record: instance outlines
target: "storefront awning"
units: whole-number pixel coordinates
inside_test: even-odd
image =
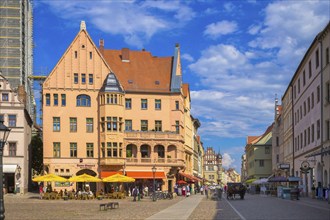
[[[199,178],[195,177],[192,175],[181,172],[179,174],[182,176],[187,178],[193,182],[201,181]]]
[[[151,171],[126,171],[126,175],[130,177],[132,177],[136,179],[153,179],[153,172]],[[164,171],[157,171],[155,174],[155,179],[164,179],[166,178],[165,175]]]
[[[17,169],[17,165],[15,164],[10,165],[6,164],[4,164],[3,167],[3,173],[15,173],[16,169]]]
[[[121,174],[123,173],[120,171],[102,171],[101,174],[101,178],[105,178],[106,177],[111,176],[118,173]]]

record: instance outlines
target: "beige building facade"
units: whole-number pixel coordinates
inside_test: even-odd
[[[20,93],[15,92],[11,87],[8,80],[4,76],[0,74],[0,120],[4,121],[4,125],[11,129],[8,139],[3,151],[3,162],[4,184],[4,193],[20,193],[24,194],[28,191],[29,179],[31,175],[29,166],[30,162],[29,155],[31,139],[32,125],[32,121],[25,107],[24,100],[25,94],[23,86],[19,88]]]
[[[182,73],[180,61],[180,45],[175,45],[174,56],[164,57],[156,57],[147,51],[133,51],[126,48],[119,50],[109,50],[104,48],[104,40],[100,40],[98,49],[86,31],[86,25],[82,22],[80,31],[68,48],[43,84],[43,94],[44,162],[46,171],[68,177],[85,173],[102,178],[118,173],[133,177],[138,181],[134,182],[140,187],[147,186],[152,189],[151,184],[153,179],[152,166],[156,167],[155,179],[157,188],[172,191],[177,179],[185,172],[192,174],[193,149],[193,141],[192,122],[190,118],[190,98],[189,90],[182,82]],[[97,190],[107,186],[102,183],[96,184],[91,183],[91,190]],[[66,188],[70,185],[54,184],[59,189]],[[73,185],[73,189],[81,186]]]

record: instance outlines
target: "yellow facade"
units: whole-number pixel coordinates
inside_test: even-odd
[[[157,170],[154,175],[157,180],[157,186],[164,190],[172,190],[179,172],[186,170],[192,174],[192,156],[193,152],[192,129],[192,123],[190,117],[190,96],[188,100],[183,93],[182,82],[179,80],[176,86],[168,85],[168,91],[147,91],[140,88],[135,90],[128,86],[133,83],[123,77],[123,71],[109,57],[109,51],[103,54],[103,50],[97,48],[86,31],[83,27],[43,84],[43,120],[44,160],[45,170],[50,173],[55,173],[62,176],[73,176],[85,173],[102,178],[118,172],[136,178],[138,186],[148,185],[153,178],[151,171],[154,165]],[[181,73],[179,48],[175,47],[177,52],[173,58],[176,62],[169,73],[180,77]],[[130,60],[123,60],[120,67],[126,68],[127,65],[134,65],[134,52],[131,52]],[[90,185],[93,191],[104,187],[103,183]],[[58,189],[67,188],[68,185],[61,186],[55,185]],[[151,62],[158,58],[150,57]],[[188,109],[189,117],[184,113]],[[158,62],[164,62],[164,60],[156,60]],[[158,86],[155,80],[154,87]],[[78,187],[73,184],[72,188]]]

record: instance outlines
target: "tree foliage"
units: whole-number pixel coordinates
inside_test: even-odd
[[[32,137],[31,143],[32,149],[31,162],[31,166],[37,173],[41,173],[41,172],[43,169],[43,143],[41,138],[40,135],[36,135]]]

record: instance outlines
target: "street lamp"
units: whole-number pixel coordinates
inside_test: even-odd
[[[154,164],[152,168],[153,178],[153,201],[155,202],[156,201],[155,186],[155,174],[157,169]]]
[[[3,124],[3,120],[1,117],[0,122],[0,220],[3,220],[5,217],[4,213],[5,213],[4,203],[3,190],[3,149],[4,147],[10,132],[10,129]]]

